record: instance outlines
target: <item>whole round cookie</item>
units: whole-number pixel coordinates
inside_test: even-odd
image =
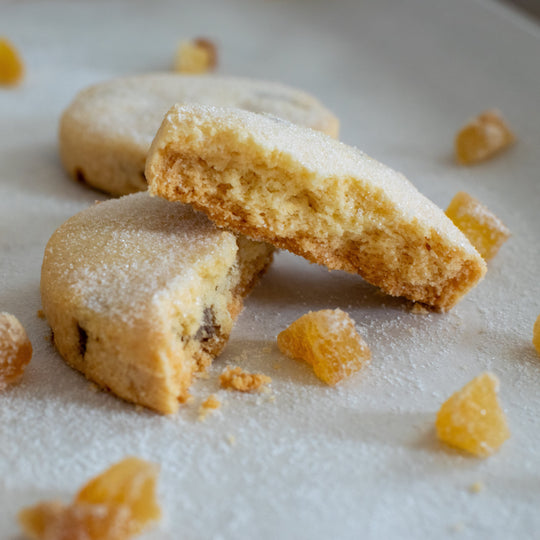
[[[176,103],[197,103],[209,105],[234,107],[256,112],[269,113],[295,123],[321,131],[333,137],[337,137],[339,125],[338,119],[316,99],[308,93],[274,82],[218,76],[194,76],[169,73],[158,73],[115,79],[82,90],[62,115],[59,134],[60,154],[63,165],[71,176],[93,187],[114,195],[121,195],[146,190],[147,186],[144,171],[146,156],[151,143],[167,111]]]
[[[53,332],[54,344],[67,363],[101,386],[109,389],[120,397],[163,413],[173,413],[187,396],[192,377],[205,369],[226,343],[234,322],[242,307],[243,299],[271,263],[273,247],[219,229],[202,214],[185,205],[150,197],[148,193],[138,193],[94,205],[69,219],[54,232],[45,249],[41,278],[41,294],[43,310]]]

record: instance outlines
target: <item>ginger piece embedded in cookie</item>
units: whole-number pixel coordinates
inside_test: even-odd
[[[309,312],[298,319],[278,335],[277,340],[279,349],[288,356],[295,359],[303,360],[312,366],[316,376],[328,385],[334,385],[359,370],[371,357],[370,349],[355,329],[354,321],[341,309],[334,310],[323,310],[315,312]]]
[[[497,398],[499,382],[496,376],[487,372],[478,376],[449,398],[441,407],[437,415],[436,424],[437,433],[440,440],[450,445],[480,457],[486,457],[495,452],[510,435],[505,415],[501,408]]]
[[[175,71],[188,74],[201,74],[213,70],[217,65],[217,49],[214,43],[207,39],[203,38],[197,38],[190,41],[183,41],[179,46],[176,55],[174,66]]]
[[[125,540],[145,529],[150,522],[160,518],[161,512],[156,500],[155,493],[158,469],[156,465],[135,457],[128,457],[88,482],[80,491],[73,502],[69,506],[56,501],[39,503],[32,507],[23,509],[19,514],[19,522],[25,533],[34,540]]]
[[[16,383],[22,376],[24,371],[32,356],[32,346],[24,328],[15,316],[1,311],[0,316],[0,391],[7,387],[8,385]]]
[[[24,75],[24,65],[15,47],[6,39],[0,37],[0,85],[14,85],[19,83],[22,79]]]
[[[496,110],[489,110],[482,113],[477,117],[468,122],[458,133],[455,140],[455,152],[457,161],[465,165],[473,164],[490,158],[510,146],[515,141],[515,137],[506,124],[500,113]]]
[[[509,230],[498,217],[476,199],[465,192],[458,192],[452,200],[446,211],[447,215],[464,234],[485,260],[490,260],[496,255],[502,245],[511,235]]]
[[[220,376],[220,384],[222,388],[229,390],[234,390],[242,392],[254,392],[261,391],[263,387],[271,382],[271,377],[257,373],[254,374],[246,372],[239,367],[234,367],[228,366]]]

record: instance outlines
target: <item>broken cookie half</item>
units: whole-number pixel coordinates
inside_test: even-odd
[[[186,399],[193,376],[206,368],[226,343],[234,321],[242,308],[244,298],[271,262],[273,247],[217,229],[204,215],[181,203],[173,203],[141,193],[98,204],[72,217],[56,230],[47,245],[42,266],[41,291],[43,310],[52,329],[56,347],[68,364],[82,372],[91,380],[129,401],[149,407],[161,413],[175,413],[180,402]]]
[[[146,164],[150,193],[174,201],[186,202],[203,211],[218,225],[289,250],[313,262],[358,274],[390,295],[401,296],[444,310],[449,309],[482,278],[486,270],[485,262],[467,239],[436,205],[420,194],[404,176],[355,149],[308,128],[301,127],[275,117],[229,108],[220,108],[197,105],[176,105],[167,114],[153,142]]]

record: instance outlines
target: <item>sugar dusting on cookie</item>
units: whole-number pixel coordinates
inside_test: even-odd
[[[188,206],[150,197],[146,194],[138,194],[91,207],[84,212],[75,216],[62,225],[55,234],[53,243],[47,248],[49,255],[54,255],[53,251],[65,252],[65,258],[55,258],[54,269],[57,281],[74,294],[88,299],[88,307],[97,312],[112,312],[124,320],[148,316],[148,313],[137,313],[134,307],[144,305],[143,299],[149,299],[168,287],[177,287],[197,278],[199,270],[209,264],[221,249],[224,264],[232,264],[236,253],[236,240],[232,234],[219,230],[203,215],[195,212]],[[73,243],[73,237],[78,237],[81,241]],[[156,259],[162,262],[156,266]]]

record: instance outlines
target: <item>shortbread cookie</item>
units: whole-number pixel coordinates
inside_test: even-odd
[[[61,117],[59,138],[61,159],[65,168],[74,178],[87,183],[93,187],[114,195],[122,195],[148,189],[144,175],[145,160],[152,140],[169,108],[176,103],[199,103],[211,105],[236,107],[256,112],[268,112],[293,122],[320,130],[336,138],[338,131],[338,120],[318,100],[306,93],[277,83],[247,79],[211,76],[193,76],[170,73],[162,73],[121,78],[95,85],[80,92]]]
[[[151,194],[190,203],[204,212],[219,225],[286,249],[329,268],[358,273],[371,283],[393,296],[401,296],[445,310],[451,307],[482,278],[486,270],[484,261],[470,243],[437,206],[422,195],[403,176],[359,151],[318,132],[272,117],[229,108],[217,108],[198,105],[176,106],[167,114],[150,150],[146,170]]]
[[[69,219],[53,234],[46,247],[42,268],[41,289],[43,311],[53,331],[54,343],[67,363],[85,374],[88,378],[125,399],[151,408],[162,413],[173,413],[188,395],[187,391],[194,374],[205,369],[223,347],[242,306],[242,299],[271,262],[273,248],[216,228],[205,216],[180,203],[173,203],[141,193],[97,204]]]

